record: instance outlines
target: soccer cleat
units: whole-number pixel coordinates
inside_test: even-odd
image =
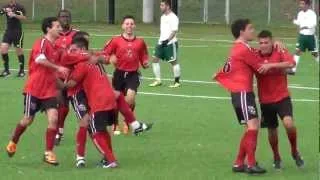
[[[64,134],[58,133],[57,132],[55,139],[55,143],[54,141],[55,146],[59,146],[64,136],[62,135]]]
[[[275,168],[273,169],[280,170],[282,169],[282,164],[281,160],[274,160],[273,166]]]
[[[17,77],[24,77],[25,76],[25,72],[22,70],[20,70],[17,75]]]
[[[98,164],[97,166],[103,168],[117,168],[118,167],[118,163],[117,162],[113,162],[109,163],[106,159],[102,159]]]
[[[162,85],[161,81],[157,80],[152,83],[148,85],[150,86],[148,87],[154,87],[161,86]]]
[[[248,165],[233,165],[232,170],[234,173],[242,173],[246,172],[247,166]]]
[[[129,128],[127,124],[125,123],[123,123],[123,125],[122,130],[123,134],[127,135],[129,132]]]
[[[7,77],[11,74],[10,71],[4,70],[0,75],[0,77]]]
[[[114,123],[112,130],[113,130],[113,134],[116,135],[116,136],[121,134],[121,132],[119,126],[120,125],[115,125]]]
[[[295,161],[296,164],[298,168],[303,168],[304,166],[304,161],[302,157],[301,157],[299,153],[296,154],[292,156]]]
[[[60,164],[57,162],[56,154],[55,156],[54,152],[50,151],[46,151],[44,155],[44,162],[48,163],[48,164],[56,166]]]
[[[76,163],[76,167],[79,168],[85,168],[86,165],[84,164],[86,164],[85,161],[84,157],[77,157]]]
[[[267,172],[266,170],[258,165],[258,163],[252,167],[248,167],[246,171],[248,174],[263,174]]]
[[[177,88],[181,86],[181,84],[177,82],[173,83],[175,84],[169,86],[169,88]]]
[[[134,135],[138,136],[139,135],[143,132],[148,131],[152,128],[153,124],[154,123],[140,123],[140,127],[134,130],[133,131]]]
[[[9,157],[13,157],[16,151],[16,145],[17,147],[16,143],[15,143],[12,141],[10,141],[7,146],[6,149],[7,153]]]

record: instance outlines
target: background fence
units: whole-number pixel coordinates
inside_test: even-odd
[[[284,26],[292,24],[285,15],[287,13],[294,15],[297,13],[297,0],[179,0],[178,7],[179,17],[182,22],[201,23],[210,23],[225,24],[230,22],[239,17],[247,17],[253,20],[257,24],[283,25]],[[26,7],[28,18],[33,21],[40,21],[43,17],[56,15],[57,11],[63,7],[72,10],[73,20],[76,22],[106,22],[108,18],[108,0],[17,0]],[[116,0],[116,8],[115,13],[117,23],[123,15],[128,14],[134,15],[138,21],[142,22],[142,8],[143,0]],[[160,16],[159,8],[160,0],[154,0],[154,21],[158,23]],[[318,13],[319,9],[314,7],[319,7],[319,1],[315,0],[314,1],[312,6]],[[9,0],[0,0],[0,5],[5,4]]]

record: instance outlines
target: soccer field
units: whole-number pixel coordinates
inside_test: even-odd
[[[89,139],[87,146],[87,167],[83,169],[75,169],[75,134],[77,127],[77,120],[71,110],[66,121],[65,137],[61,145],[55,149],[60,165],[56,167],[49,166],[42,162],[44,147],[44,136],[47,122],[43,114],[38,114],[34,123],[21,138],[16,155],[12,158],[8,158],[5,151],[5,147],[15,126],[22,116],[23,108],[23,97],[21,93],[25,80],[14,77],[18,66],[15,54],[11,51],[10,56],[12,76],[5,79],[0,79],[0,121],[1,125],[0,136],[0,179],[7,180],[33,180],[37,179],[46,180],[59,180],[72,179],[79,180],[92,179],[96,180],[105,179],[128,179],[132,180],[171,179],[215,180],[236,179],[272,179],[283,180],[318,179],[319,171],[319,66],[308,53],[303,56],[296,75],[289,77],[290,87],[293,100],[295,121],[298,129],[298,145],[306,164],[304,169],[297,169],[291,157],[289,145],[284,129],[280,127],[280,148],[284,167],[283,171],[275,171],[272,167],[272,154],[267,139],[266,130],[261,130],[257,152],[257,158],[260,164],[269,171],[261,177],[250,176],[246,174],[235,174],[231,172],[231,167],[237,151],[239,140],[243,130],[238,124],[227,92],[211,80],[212,75],[224,64],[232,39],[228,28],[224,26],[202,25],[182,25],[179,35],[180,41],[179,58],[182,69],[182,88],[174,89],[167,88],[172,78],[172,72],[169,64],[161,63],[162,77],[166,79],[163,86],[156,88],[151,88],[147,85],[152,82],[152,69],[142,70],[143,80],[138,94],[136,113],[138,118],[144,121],[155,123],[154,128],[149,132],[138,137],[121,135],[113,137],[114,148],[121,167],[113,170],[97,168],[96,164],[101,158]],[[106,41],[110,39],[112,35],[121,33],[119,26],[80,24],[77,28],[88,31],[91,35],[91,48],[101,49]],[[158,26],[152,25],[138,25],[137,35],[145,37],[151,55],[158,36]],[[293,52],[296,39],[295,29],[278,29],[272,28],[274,35],[286,43],[288,48]],[[33,42],[40,35],[39,26],[27,24],[25,28],[25,46],[27,58]],[[108,66],[108,72],[112,73],[112,68]]]

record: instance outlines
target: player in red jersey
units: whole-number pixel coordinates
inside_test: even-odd
[[[33,121],[36,113],[40,110],[45,111],[48,119],[48,125],[46,133],[46,149],[44,159],[45,162],[53,165],[58,165],[55,153],[53,152],[54,140],[56,133],[58,115],[57,106],[57,88],[56,84],[57,80],[56,71],[67,77],[69,70],[61,66],[56,65],[60,57],[59,53],[55,47],[54,43],[62,29],[58,20],[56,17],[50,17],[44,19],[42,23],[42,30],[45,36],[35,41],[30,55],[29,64],[29,75],[24,88],[24,116],[18,124],[6,149],[9,156],[12,157],[16,151],[16,146],[20,137],[26,129]]]
[[[71,44],[72,40],[75,35],[79,31],[73,28],[72,28],[71,24],[72,20],[71,17],[71,13],[69,10],[63,9],[58,12],[58,18],[63,30],[62,31],[59,38],[55,42],[57,47],[62,51],[66,50]],[[59,145],[63,137],[65,120],[68,114],[69,110],[69,103],[66,91],[59,91],[58,99],[59,101],[59,106],[58,110],[59,114],[58,123],[58,132],[55,139],[55,145]]]
[[[265,67],[264,71],[269,69],[276,64],[277,69],[272,70],[267,74],[257,74],[258,90],[261,111],[262,113],[262,119],[261,128],[268,128],[268,139],[273,152],[274,161],[273,165],[275,169],[281,169],[282,167],[278,144],[278,116],[280,117],[286,130],[291,147],[291,154],[297,166],[302,167],[304,166],[304,162],[298,151],[297,144],[297,131],[293,121],[293,115],[292,104],[288,87],[287,76],[284,72],[286,69],[295,67],[295,62],[293,56],[287,51],[279,51],[273,48],[273,42],[272,33],[266,30],[260,32],[258,36],[259,46],[259,54],[263,63],[271,63]],[[282,66],[278,66],[280,62]]]
[[[87,96],[84,88],[82,83],[78,83],[74,88],[68,90],[68,92],[73,94],[71,100],[72,104],[77,115],[80,120],[80,130],[84,129],[85,138],[86,134],[86,129],[88,125],[88,118],[89,110],[92,109],[91,106],[94,106],[95,102],[89,102],[95,100],[96,101],[97,97]],[[98,58],[98,56],[88,53],[88,40],[84,38],[75,38],[72,43],[69,53],[63,55],[63,60],[66,66],[73,66],[74,64],[86,62],[93,58]],[[124,116],[126,121],[131,127],[136,135],[142,132],[150,129],[152,125],[138,122],[135,118],[129,106],[126,102],[124,96],[120,92],[115,92],[116,98],[117,107]],[[84,146],[82,150],[80,146],[77,147],[77,158],[76,167],[84,167],[85,163],[84,156]],[[85,139],[81,138],[78,141],[79,134],[78,132],[77,141],[77,145],[85,144]],[[90,81],[90,83],[96,83],[105,86],[101,79],[94,80]],[[100,65],[96,65],[100,71],[99,74],[104,73],[104,71]],[[92,128],[90,128],[88,133],[92,134]],[[101,103],[105,99],[98,98]],[[106,76],[104,79],[109,83],[108,79]],[[102,88],[100,93],[105,93]],[[92,76],[91,74],[89,75],[83,75],[86,76]],[[109,161],[104,161],[104,164],[108,162]],[[94,86],[92,84],[92,89]]]
[[[114,62],[115,68],[113,75],[113,79],[112,83],[115,90],[122,92],[126,95],[126,100],[134,112],[135,106],[135,99],[140,82],[140,74],[139,69],[140,65],[144,68],[149,68],[148,60],[149,60],[147,47],[143,39],[136,37],[134,33],[135,25],[135,20],[133,16],[126,16],[123,18],[122,25],[123,33],[119,36],[113,37],[105,46],[103,51],[106,56],[109,57],[114,54],[116,57],[116,62]],[[117,126],[113,129],[117,131]],[[126,129],[128,128],[124,128],[126,134]]]

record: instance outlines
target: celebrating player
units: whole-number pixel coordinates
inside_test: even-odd
[[[23,42],[24,34],[22,30],[21,20],[25,20],[27,19],[25,14],[26,14],[25,8],[20,4],[15,1],[17,0],[10,0],[9,4],[3,6],[1,10],[0,11],[0,15],[4,15],[5,14],[7,18],[7,25],[3,38],[1,45],[1,53],[4,64],[4,70],[0,75],[0,77],[6,77],[10,75],[9,64],[9,59],[8,52],[10,45],[14,45],[19,62],[19,71],[17,77],[23,77],[25,76],[24,69],[24,65],[25,59],[23,51]]]
[[[134,33],[135,26],[135,20],[133,16],[126,16],[123,18],[122,25],[123,33],[119,36],[113,37],[112,40],[107,43],[104,48],[104,54],[109,57],[114,54],[116,57],[116,62],[112,62],[115,66],[115,70],[113,74],[113,80],[112,82],[114,89],[123,93],[126,95],[126,100],[131,107],[134,112],[135,106],[135,101],[138,88],[140,84],[140,75],[139,68],[140,64],[143,68],[148,68],[148,52],[147,47],[143,39],[136,37]],[[116,128],[114,128],[115,132],[119,132],[117,126],[118,123],[116,121]],[[124,130],[128,129],[124,123]]]
[[[69,70],[61,66],[55,65],[58,63],[60,55],[54,45],[54,43],[62,29],[58,20],[56,17],[48,17],[43,20],[42,25],[42,30],[44,34],[44,37],[36,40],[30,53],[29,66],[29,75],[24,88],[24,116],[17,125],[12,137],[6,149],[9,156],[12,157],[16,151],[16,147],[20,137],[29,125],[33,122],[35,115],[38,111],[45,111],[48,119],[48,125],[46,133],[46,149],[44,157],[44,161],[52,165],[59,165],[54,152],[53,153],[54,143],[54,139],[57,132],[57,122],[58,118],[57,103],[57,99],[56,72],[60,73],[67,77]]]
[[[153,83],[148,86],[153,87],[162,85],[161,80],[161,73],[159,59],[169,62],[172,65],[174,77],[174,84],[168,87],[175,88],[180,87],[180,83],[181,69],[177,59],[178,44],[177,37],[178,28],[179,24],[179,20],[177,16],[172,12],[170,2],[169,0],[162,0],[160,6],[161,12],[164,14],[161,16],[160,31],[160,36],[158,44],[156,46],[154,53],[153,63],[152,65],[154,74],[156,79]]]
[[[316,33],[317,21],[317,17],[316,13],[312,10],[310,8],[311,1],[309,0],[300,0],[299,3],[299,7],[301,10],[298,14],[296,19],[293,20],[293,23],[299,27],[299,33],[298,42],[296,48],[296,52],[294,58],[294,59],[296,63],[296,67],[292,68],[291,74],[293,74],[296,72],[300,57],[301,53],[307,51],[305,50],[311,51],[311,53],[314,57],[317,62],[319,63],[319,56],[317,46],[317,42],[315,34]]]
[[[58,18],[63,30],[60,34],[60,36],[56,41],[56,46],[60,48],[61,50],[65,50],[69,47],[71,43],[73,38],[78,31],[78,30],[72,28],[71,23],[72,21],[71,16],[71,12],[65,9],[61,10],[60,10],[58,14]],[[69,111],[69,103],[66,91],[59,91],[58,99],[59,101],[59,106],[58,110],[59,114],[58,123],[58,132],[55,138],[55,145],[59,145],[61,140],[63,137],[65,120]]]
[[[259,46],[259,54],[263,63],[272,63],[264,68],[270,68],[276,63],[282,63],[276,66],[280,69],[275,69],[267,74],[257,74],[258,90],[259,100],[261,105],[262,119],[261,127],[268,128],[268,139],[273,152],[274,161],[273,165],[275,169],[280,169],[282,168],[280,155],[278,145],[278,116],[280,117],[286,130],[291,147],[291,154],[298,167],[303,167],[304,163],[303,159],[301,157],[297,148],[297,131],[293,121],[293,115],[292,104],[288,88],[287,77],[285,73],[283,73],[285,68],[293,68],[295,63],[293,56],[286,51],[279,51],[273,48],[273,43],[272,32],[264,30],[260,32],[258,36]]]

